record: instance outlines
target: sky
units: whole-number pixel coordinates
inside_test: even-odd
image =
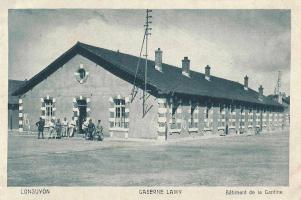
[[[260,84],[264,86],[264,95],[273,94],[279,70],[281,73],[281,90],[290,95],[290,71],[291,37],[290,10],[153,10],[152,14],[151,35],[149,39],[149,58],[154,60],[154,51],[159,47],[163,52],[163,62],[181,67],[181,61],[185,55],[190,59],[191,69],[203,73],[206,65],[210,66],[212,75],[243,83],[243,77],[248,74],[249,80],[249,86],[257,91]],[[116,10],[106,9],[100,10],[68,9],[47,10],[43,9],[9,10],[8,22],[9,34],[9,79],[23,80],[29,79],[74,45],[78,41],[92,45],[135,55],[139,55],[144,32],[145,10]]]

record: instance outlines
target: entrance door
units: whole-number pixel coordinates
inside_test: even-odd
[[[78,123],[78,127],[79,125],[78,129],[80,134],[83,134],[82,126],[83,122],[87,116],[86,107],[87,109],[87,104],[86,100],[77,100],[77,105],[79,110]]]

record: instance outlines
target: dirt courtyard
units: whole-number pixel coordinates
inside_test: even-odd
[[[289,160],[288,152],[289,148],[289,131],[279,131],[255,136],[231,136],[189,141],[168,142],[167,144],[145,141],[122,141],[106,140],[102,142],[86,141],[81,138],[54,140],[40,140],[32,136],[18,136],[18,133],[9,134],[8,139],[8,186],[287,186],[289,182],[288,178]]]

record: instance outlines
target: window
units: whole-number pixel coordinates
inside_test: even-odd
[[[213,109],[210,107],[206,107],[204,111],[204,128],[207,129],[212,129],[213,125]]]
[[[240,122],[240,127],[243,128],[245,127],[245,110],[243,109],[241,109]]]
[[[190,111],[189,127],[190,128],[197,128],[198,124],[198,118],[197,105],[195,104],[191,104]]]
[[[125,100],[123,99],[114,99],[114,106],[115,114],[114,119],[115,117],[114,126],[115,127],[125,128]]]
[[[45,115],[45,120],[47,121],[51,120],[51,119],[53,116],[53,100],[48,99],[44,99],[45,107],[45,113],[44,117]]]
[[[253,119],[254,115],[253,117],[253,111],[250,110],[249,113],[249,118],[248,122],[249,122],[248,126],[251,127],[253,126]]]
[[[177,112],[177,106],[174,104],[172,104],[172,107],[171,112],[172,110],[171,116],[172,114],[171,121],[171,129],[177,129],[178,128],[177,125],[177,115],[176,117],[177,113],[176,110]]]
[[[261,112],[257,111],[255,117],[254,115],[256,123],[256,127],[260,127],[260,113]]]
[[[262,115],[262,126],[265,127],[267,126],[267,116],[268,116],[266,112],[265,111]]]
[[[77,69],[74,73],[77,81],[81,84],[85,83],[88,77],[89,73],[86,69],[85,70],[82,64],[81,64],[78,70]]]
[[[224,128],[225,126],[225,112],[224,108],[220,108],[219,116],[218,121],[218,127],[220,128]]]
[[[182,111],[181,104],[181,100],[178,100],[176,103],[176,100],[171,100],[171,107],[170,111],[171,116],[170,123],[170,128],[172,131],[173,132],[179,132],[181,130],[182,122],[182,114],[181,116]]]
[[[235,109],[231,109],[230,117],[229,124],[230,127],[235,127],[236,125],[236,111],[233,110]]]
[[[281,113],[279,113],[279,118],[278,123],[279,121],[279,126],[280,126],[284,123],[283,114]]]
[[[82,68],[78,70],[79,75],[80,79],[84,79],[86,77],[86,73],[85,69]]]
[[[278,113],[275,113],[274,116],[274,126],[278,126]]]

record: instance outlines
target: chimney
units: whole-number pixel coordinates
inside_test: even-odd
[[[244,78],[244,90],[248,90],[248,77],[247,74]]]
[[[190,59],[189,61],[188,57],[184,57],[184,59],[182,61],[182,74],[188,77],[190,77]]]
[[[261,84],[259,88],[258,87],[259,99],[262,99],[263,97],[263,90],[264,88],[262,86]]]
[[[155,69],[161,72],[162,72],[162,52],[159,47],[155,52]]]
[[[210,81],[210,67],[208,64],[205,68],[205,79],[209,81]]]

